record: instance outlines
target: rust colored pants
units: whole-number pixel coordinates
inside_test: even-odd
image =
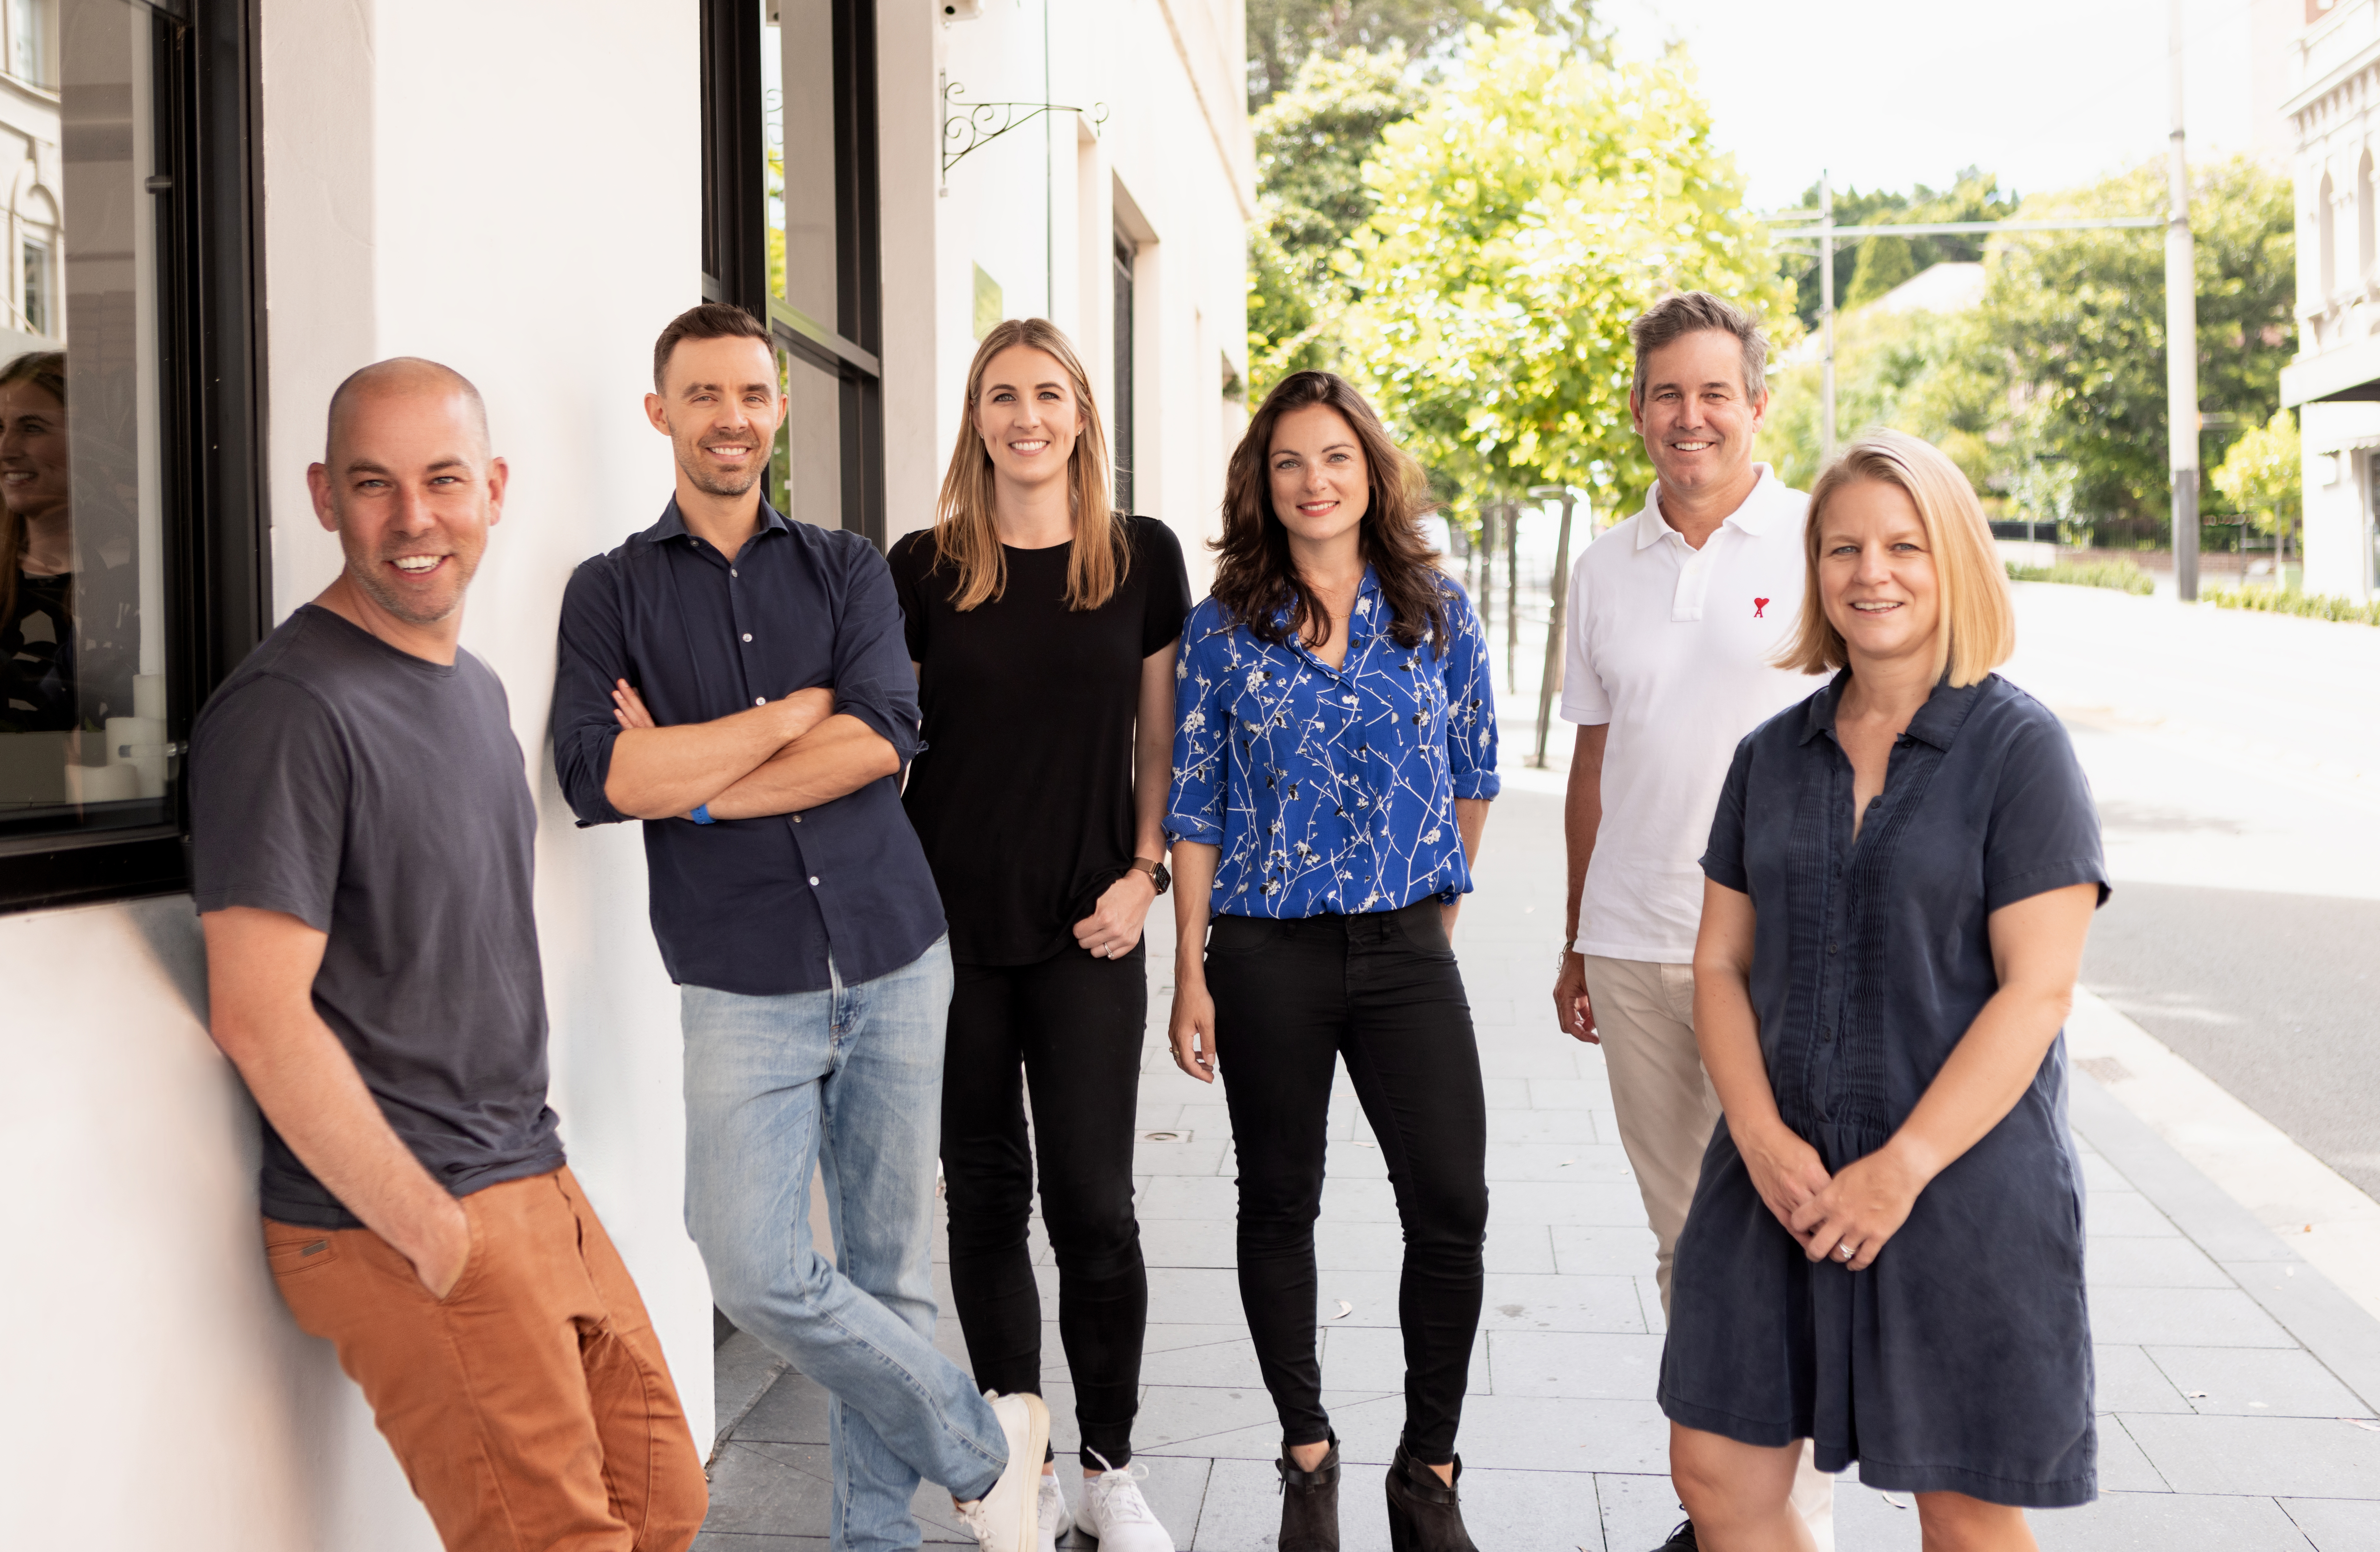
[[[277,1283],[302,1330],[334,1342],[343,1370],[357,1382],[449,1552],[682,1552],[697,1534],[707,1510],[707,1481],[658,1341],[630,1276],[568,1169],[495,1185],[460,1199],[470,1226],[470,1247],[463,1273],[444,1301],[431,1298],[403,1255],[368,1229],[331,1231],[264,1220],[266,1253]]]

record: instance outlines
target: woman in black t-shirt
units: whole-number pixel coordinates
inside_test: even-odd
[[[1148,1300],[1131,1182],[1138,1069],[1148,1014],[1143,919],[1168,882],[1161,820],[1169,785],[1175,646],[1190,602],[1181,546],[1162,523],[1111,511],[1108,453],[1085,373],[1066,336],[1045,320],[1002,322],[982,342],[969,372],[965,423],[944,481],[935,527],[897,541],[890,557],[920,680],[924,749],[913,764],[904,799],[941,891],[956,974],[946,1049],[941,1133],[954,1300],[977,1383],[1002,1393],[1040,1390],[1041,1310],[1026,1237],[1038,1152],[1044,1216],[1059,1271],[1059,1323],[1075,1397],[1086,1479],[1081,1523],[1110,1552],[1172,1552],[1127,1470]],[[1054,1473],[1044,1477],[1040,1526],[1046,1546],[1071,1521]],[[1023,1086],[1030,1083],[1033,1123],[1029,1153]]]

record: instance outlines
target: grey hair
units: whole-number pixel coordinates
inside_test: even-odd
[[[1666,296],[1632,321],[1628,329],[1634,350],[1634,370],[1630,390],[1631,402],[1642,403],[1646,360],[1652,352],[1693,333],[1720,332],[1734,335],[1742,348],[1744,386],[1748,399],[1759,399],[1766,392],[1766,366],[1770,346],[1758,319],[1746,309],[1706,291],[1688,291]]]

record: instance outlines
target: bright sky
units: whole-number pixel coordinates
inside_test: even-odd
[[[1993,0],[1987,5],[1913,0],[1598,0],[1597,13],[1616,28],[1622,53],[1647,56],[1674,38],[1689,46],[1716,116],[1718,138],[1748,176],[1755,208],[1787,207],[1828,167],[1839,187],[1905,188],[1916,181],[1944,188],[1960,166],[1979,164],[2023,194],[2070,186],[2164,154],[2169,127],[2168,0]],[[2185,0],[2186,109],[2192,155],[2251,150],[2260,123],[2268,151],[2286,152],[2286,129],[2270,111],[2287,92],[2286,46],[2302,15],[2302,0]]]

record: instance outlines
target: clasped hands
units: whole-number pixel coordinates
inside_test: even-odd
[[[1903,1224],[1930,1177],[1900,1137],[1830,1175],[1813,1147],[1779,1122],[1761,1136],[1738,1144],[1755,1184],[1766,1205],[1814,1261],[1829,1260],[1856,1272],[1871,1267],[1887,1242]]]

